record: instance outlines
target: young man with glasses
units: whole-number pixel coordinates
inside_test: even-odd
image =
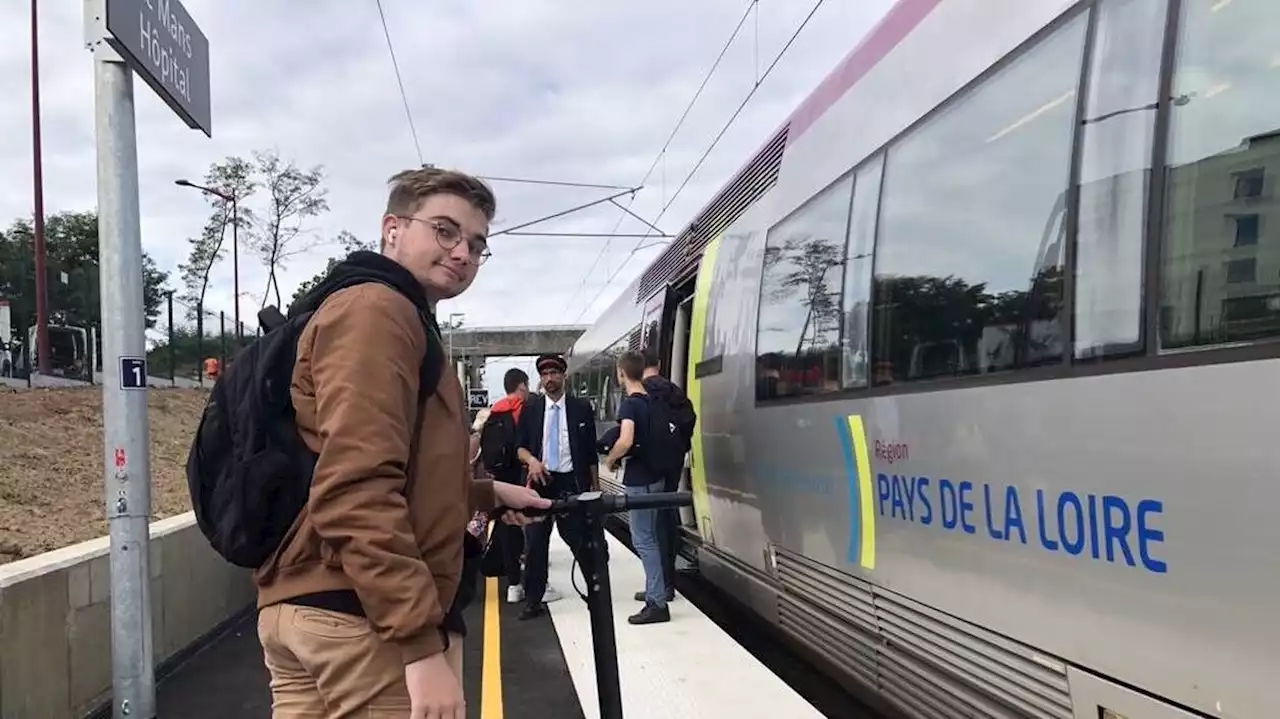
[[[476,178],[456,172],[424,168],[395,175],[381,229],[381,254],[357,252],[344,262],[395,281],[359,283],[326,296],[299,336],[291,392],[299,434],[318,455],[307,504],[280,547],[255,574],[259,592],[258,630],[271,680],[274,718],[335,716],[464,718],[467,713],[460,678],[460,638],[449,631],[446,615],[459,589],[465,529],[475,510],[550,506],[528,487],[472,479],[468,416],[462,388],[451,362],[444,361],[437,387],[419,407],[420,372],[427,351],[441,352],[438,333],[427,327],[419,306],[430,308],[467,290],[489,254],[486,236],[496,205],[491,190]],[[506,521],[527,523],[520,515],[508,513]]]

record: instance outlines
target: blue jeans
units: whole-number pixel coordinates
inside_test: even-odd
[[[645,593],[646,603],[662,608],[666,607],[667,586],[663,570],[663,561],[658,536],[659,524],[658,520],[660,509],[629,510],[630,531],[632,543],[643,565],[645,577]],[[665,482],[661,480],[647,486],[628,486],[624,488],[627,495],[639,495],[665,492]]]

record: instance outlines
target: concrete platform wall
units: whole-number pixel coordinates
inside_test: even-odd
[[[111,656],[109,540],[105,537],[0,566],[0,717],[7,719],[80,719],[109,701],[112,679]],[[156,664],[170,659],[251,605],[256,594],[249,573],[225,562],[210,549],[195,523],[192,512],[154,523],[151,528],[151,567],[152,637]]]

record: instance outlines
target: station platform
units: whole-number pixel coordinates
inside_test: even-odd
[[[643,587],[643,571],[637,556],[609,535],[611,581],[624,712],[627,719],[667,719],[713,717],[802,719],[824,716],[691,603],[680,596],[671,605],[671,622],[633,627],[625,619],[639,608],[632,595]],[[464,681],[469,719],[599,719],[588,610],[571,583],[572,554],[553,532],[550,581],[563,598],[547,605],[549,612],[529,621],[518,620],[520,606],[505,603],[505,587],[499,579],[485,579],[475,602],[467,610],[468,633],[464,649]],[[186,719],[270,719],[268,677],[262,663],[254,615],[249,614],[220,638],[161,681],[158,687],[158,716]],[[585,592],[585,583],[578,569],[577,586]]]

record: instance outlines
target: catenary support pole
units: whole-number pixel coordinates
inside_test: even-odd
[[[149,572],[150,458],[145,359],[143,278],[133,77],[131,69],[122,61],[107,59],[108,52],[94,52],[100,262],[104,360],[103,404],[105,472],[105,496],[110,538],[113,718],[152,719],[155,715],[155,693]]]
[[[34,205],[33,220],[36,303],[36,340],[35,347],[38,369],[41,375],[49,375],[51,368],[51,352],[48,330],[49,320],[48,297],[48,277],[43,194],[42,152],[39,68],[39,56],[37,0],[32,0],[30,13],[31,27],[31,90],[33,125],[33,191]],[[28,357],[32,348],[28,348]]]

